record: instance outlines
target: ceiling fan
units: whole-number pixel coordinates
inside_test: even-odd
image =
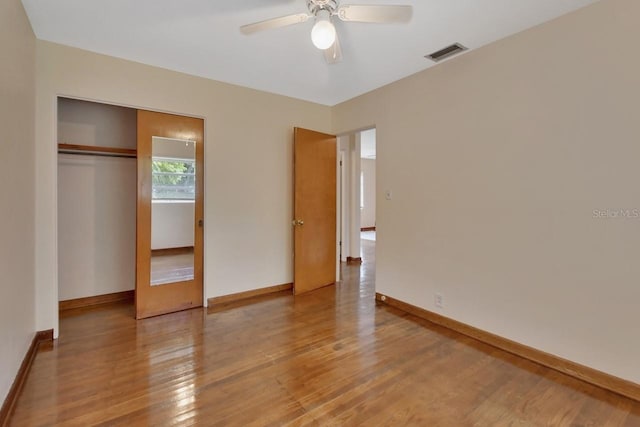
[[[308,13],[300,13],[266,20],[246,25],[240,27],[241,32],[246,35],[265,30],[306,22],[311,18],[315,18],[315,23],[311,31],[311,38],[313,43],[318,49],[323,50],[325,59],[330,64],[338,62],[343,58],[335,27],[331,21],[333,17],[337,17],[341,20],[347,22],[382,23],[404,23],[410,21],[412,14],[412,6],[402,5],[339,5],[337,0],[307,0]]]

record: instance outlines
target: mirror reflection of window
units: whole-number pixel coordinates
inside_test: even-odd
[[[180,159],[161,157],[152,157],[152,174],[153,178],[152,195],[152,200],[195,200],[195,160],[189,159]]]
[[[195,141],[153,137],[152,144],[152,204],[151,285],[154,286],[194,280],[194,246],[195,200],[196,189],[195,182]]]

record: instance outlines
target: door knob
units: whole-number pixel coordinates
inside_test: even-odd
[[[295,220],[295,219],[292,221],[292,225],[295,226],[300,226],[304,225],[304,221],[302,220]]]

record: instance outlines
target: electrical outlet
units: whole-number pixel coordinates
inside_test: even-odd
[[[385,193],[385,199],[388,200],[392,200],[392,191],[390,190],[386,190]]]
[[[444,299],[442,294],[438,293],[436,293],[434,297],[434,302],[436,307],[441,308],[443,308],[444,304]]]

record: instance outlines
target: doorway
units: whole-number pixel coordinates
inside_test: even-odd
[[[376,128],[372,128],[339,136],[340,178],[339,188],[340,194],[340,238],[340,259],[342,263],[351,264],[375,263],[376,226],[377,222],[376,215]]]
[[[360,255],[363,263],[375,263],[376,231],[376,129],[370,129],[365,131],[360,132],[360,238]]]

